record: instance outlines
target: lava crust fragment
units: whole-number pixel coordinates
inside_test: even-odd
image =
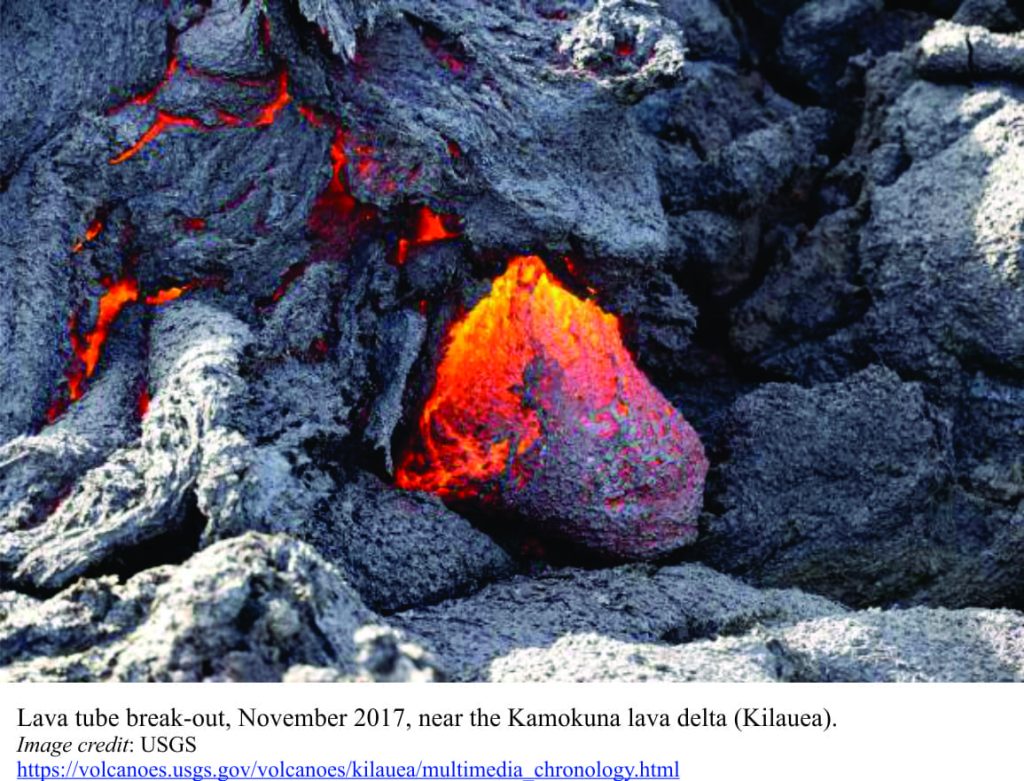
[[[645,559],[655,557],[694,541],[707,463],[698,435],[634,364],[622,342],[617,319],[563,288],[538,257],[514,257],[487,297],[452,327],[433,391],[422,412],[416,441],[401,461],[396,480],[404,488],[432,491],[448,499],[475,504],[487,512],[523,518],[539,532],[608,556]]]

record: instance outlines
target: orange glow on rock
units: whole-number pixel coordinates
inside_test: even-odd
[[[114,324],[121,313],[129,304],[142,303],[148,306],[160,306],[176,300],[189,291],[199,288],[212,287],[222,283],[222,279],[213,277],[191,281],[180,286],[170,287],[149,295],[143,295],[135,278],[130,275],[119,279],[104,278],[100,281],[106,289],[98,301],[96,319],[92,328],[83,334],[80,330],[77,313],[71,315],[69,322],[72,362],[65,374],[67,382],[67,393],[59,395],[51,404],[46,413],[47,423],[52,423],[66,411],[70,403],[77,401],[84,395],[86,382],[95,374],[106,341]],[[140,402],[140,416],[144,414]],[[145,405],[148,410],[148,394]]]
[[[323,124],[323,120],[314,110],[307,106],[299,106],[298,110],[302,117],[306,119],[313,127],[321,127]]]
[[[52,401],[46,412],[46,419],[48,424],[52,424],[59,418],[60,418],[67,409],[68,405],[68,399],[60,397]]]
[[[418,207],[414,235],[410,238],[401,238],[398,242],[396,260],[399,265],[406,263],[410,249],[438,241],[459,237],[460,233],[449,229],[446,225],[446,220],[453,220],[451,216],[438,214],[425,205]]]
[[[136,400],[136,409],[138,417],[140,420],[146,416],[149,410],[151,399],[147,386],[144,383],[140,388]]]
[[[649,558],[693,540],[707,465],[697,434],[634,364],[621,339],[618,318],[567,291],[537,256],[513,257],[506,272],[494,281],[491,292],[451,328],[432,392],[421,414],[414,442],[400,462],[395,479],[401,488],[434,492],[448,499],[477,502],[481,507],[529,519],[544,532],[614,556]]]
[[[178,115],[158,109],[154,120],[140,138],[132,146],[107,161],[113,165],[120,164],[136,155],[140,150],[153,141],[169,128],[179,126],[208,131],[237,127],[261,127],[273,124],[279,114],[292,100],[288,90],[288,71],[283,69],[275,76],[276,92],[269,102],[260,107],[253,118],[247,120],[219,107],[214,109],[217,119],[216,124],[208,125],[193,116]],[[179,69],[177,55],[172,55],[162,80],[150,90],[129,100],[125,103],[112,109],[110,113],[117,113],[129,105],[149,106],[164,87],[168,85]],[[268,82],[243,79],[231,79],[237,85],[266,88]],[[192,76],[216,81],[222,77],[207,74],[187,66],[184,70]]]
[[[422,206],[419,211],[417,229],[415,240],[416,244],[422,244],[445,239],[458,237],[459,233],[446,229],[442,216],[434,212],[428,206]]]
[[[142,94],[135,96],[128,102],[133,105],[149,105],[156,96],[171,80],[177,71],[179,63],[177,56],[173,55],[169,59],[163,76],[160,82],[150,90]]]
[[[192,117],[175,115],[161,110],[157,112],[155,120],[137,141],[127,149],[109,160],[110,165],[116,165],[124,162],[134,156],[143,148],[154,140],[166,130],[171,127],[179,126],[197,129],[207,129],[198,119]]]
[[[109,282],[107,289],[98,302],[98,312],[95,324],[92,329],[82,336],[75,335],[74,320],[72,324],[72,346],[74,354],[80,364],[68,373],[69,396],[71,401],[77,401],[84,394],[84,382],[93,375],[102,353],[102,349],[110,330],[123,308],[128,304],[139,299],[139,291],[137,280],[130,278]]]
[[[226,126],[233,127],[239,126],[243,123],[241,118],[223,109],[218,108],[215,109],[215,113],[220,123]]]
[[[146,305],[153,306],[159,306],[178,299],[187,291],[188,287],[185,286],[181,287],[173,287],[161,290],[154,294],[146,296],[145,301]]]
[[[309,220],[310,231],[322,245],[311,261],[321,260],[328,256],[334,257],[347,251],[363,226],[373,222],[378,214],[372,205],[362,203],[355,198],[351,191],[348,174],[349,157],[345,149],[349,139],[344,130],[336,129],[330,152],[332,171],[331,180],[315,201]]]
[[[277,113],[290,103],[291,97],[288,92],[288,76],[287,71],[282,70],[277,77],[277,91],[274,97],[269,103],[262,107],[257,115],[251,124],[254,126],[266,126],[271,124],[275,121]]]
[[[467,71],[467,63],[457,54],[455,49],[451,48],[443,43],[439,38],[432,34],[424,32],[422,36],[422,40],[428,49],[441,64],[450,71],[455,74],[461,75]]]

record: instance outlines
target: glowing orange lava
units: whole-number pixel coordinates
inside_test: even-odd
[[[169,59],[162,80],[150,90],[142,94],[135,96],[128,101],[133,105],[149,105],[156,96],[171,80],[177,71],[179,63],[177,56],[172,54]]]
[[[321,127],[323,124],[323,120],[314,110],[307,106],[299,106],[298,109],[302,117],[314,127]]]
[[[277,113],[291,102],[291,98],[288,92],[288,76],[287,71],[283,70],[278,74],[277,81],[277,91],[274,97],[269,103],[262,107],[257,115],[251,123],[255,127],[271,125],[275,120]]]
[[[161,290],[154,294],[146,296],[145,303],[150,306],[159,306],[178,299],[188,290],[188,286],[174,287]]]
[[[154,120],[140,138],[133,145],[108,160],[111,165],[120,164],[131,158],[171,127],[188,127],[194,129],[209,131],[227,127],[263,127],[273,124],[279,112],[292,101],[288,89],[288,73],[283,68],[275,78],[276,88],[274,96],[248,121],[221,108],[216,108],[217,123],[209,125],[192,116],[184,116],[158,109]],[[129,105],[149,106],[179,70],[177,55],[172,53],[161,81],[149,90],[112,109],[109,113],[118,113]],[[202,72],[194,68],[186,67],[185,71],[191,75],[217,81],[220,77]],[[265,87],[266,82],[234,78],[234,82],[242,86]],[[261,17],[265,48],[269,46],[269,22],[265,15]]]
[[[137,280],[130,278],[110,282],[98,303],[98,312],[95,324],[91,330],[81,336],[76,334],[73,320],[71,332],[73,353],[81,364],[67,374],[70,401],[77,401],[84,394],[84,382],[93,375],[100,358],[103,345],[113,325],[124,306],[139,299],[139,290]]]
[[[52,423],[66,411],[70,403],[77,401],[84,395],[86,382],[95,372],[102,355],[104,345],[117,318],[129,304],[142,303],[148,306],[160,306],[176,300],[189,291],[199,288],[211,287],[222,283],[222,279],[214,277],[192,281],[182,285],[159,290],[149,295],[143,295],[135,278],[128,274],[117,280],[106,278],[101,282],[106,289],[97,303],[97,315],[93,327],[84,333],[80,332],[77,314],[73,314],[69,320],[69,329],[73,360],[65,375],[67,382],[67,394],[58,396],[51,404],[46,413],[47,422]],[[140,417],[145,414],[143,407],[148,408],[148,393],[143,403],[141,394],[139,401]]]
[[[482,481],[500,476],[539,439],[541,428],[537,412],[526,403],[524,384],[528,367],[536,360],[557,361],[575,392],[586,395],[593,410],[610,408],[617,397],[620,382],[629,382],[636,370],[622,345],[617,318],[600,310],[593,302],[580,300],[564,289],[537,256],[513,257],[506,272],[494,282],[490,294],[451,329],[447,348],[437,372],[435,388],[423,411],[418,429],[426,451],[408,456],[397,472],[398,486],[460,497],[474,494]]]
[[[467,71],[467,64],[459,55],[456,50],[445,45],[440,38],[432,34],[425,32],[422,35],[422,40],[429,50],[442,65],[454,74],[461,75]]]
[[[136,410],[138,417],[140,420],[148,414],[151,400],[147,385],[143,384],[139,389],[136,399]]]
[[[707,462],[695,431],[637,368],[623,343],[617,318],[566,290],[537,256],[513,257],[505,273],[494,281],[491,292],[451,328],[432,392],[421,413],[414,442],[400,460],[395,482],[402,488],[428,491],[517,515],[546,533],[615,556],[650,558],[694,540]]]
[[[158,110],[154,121],[138,140],[131,146],[108,161],[112,165],[117,165],[131,158],[170,127],[180,126],[196,129],[202,129],[207,128],[199,120],[193,117],[175,115],[164,111]]]
[[[88,224],[83,238],[77,241],[72,248],[72,253],[77,253],[84,249],[85,245],[98,237],[104,228],[104,224],[101,218],[96,217]]]
[[[414,236],[409,239],[403,238],[399,240],[397,249],[396,260],[400,265],[406,262],[410,248],[416,247],[442,240],[456,238],[461,234],[456,231],[449,230],[445,223],[446,219],[451,220],[452,218],[435,212],[427,206],[423,205],[418,209]]]

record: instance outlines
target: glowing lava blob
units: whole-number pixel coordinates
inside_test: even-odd
[[[637,368],[623,344],[617,318],[564,289],[538,256],[514,257],[489,294],[452,327],[433,390],[423,410],[414,443],[402,459],[396,476],[399,487],[430,492],[524,519],[541,532],[617,558],[652,558],[694,541],[708,463],[696,432]]]

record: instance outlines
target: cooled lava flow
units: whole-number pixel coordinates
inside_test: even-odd
[[[698,435],[637,368],[623,344],[617,318],[564,289],[538,256],[514,257],[487,297],[452,327],[433,390],[423,410],[414,443],[402,459],[396,477],[399,487],[434,492],[448,499],[477,502],[482,509],[515,515],[537,525],[540,531],[608,555],[650,559],[694,540],[707,463]]]

